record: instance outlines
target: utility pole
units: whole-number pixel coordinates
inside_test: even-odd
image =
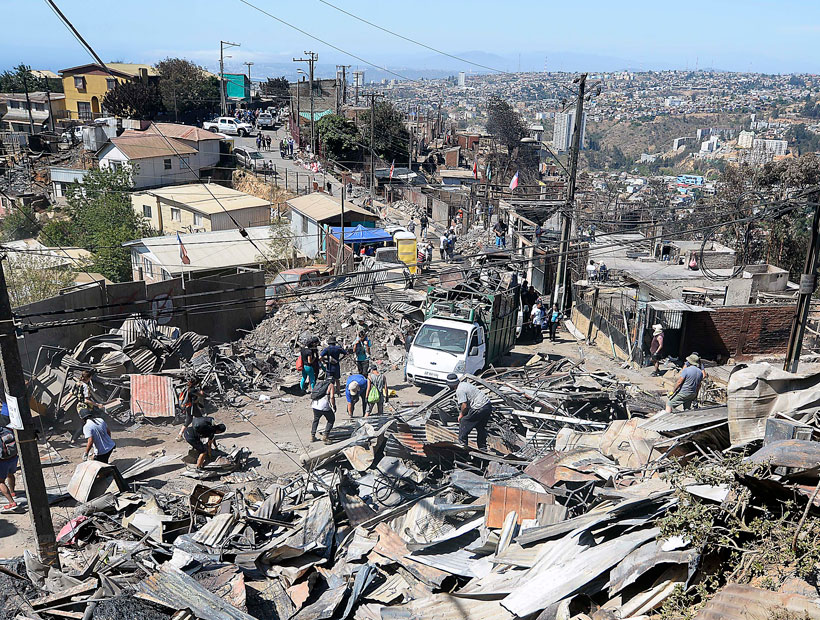
[[[785,371],[793,373],[797,372],[805,330],[813,294],[816,288],[816,281],[818,266],[820,262],[820,230],[820,191],[812,194],[814,211],[810,242],[807,252],[804,271],[800,279],[798,300],[793,319],[784,366]]]
[[[220,93],[221,115],[225,115],[227,110],[226,97],[226,87],[224,73],[224,50],[227,46],[229,48],[231,47],[240,46],[240,44],[233,43],[220,40]]]
[[[50,96],[51,94],[49,82],[49,78],[47,76],[43,78],[45,86],[45,89],[49,114],[49,126],[52,133],[56,132],[55,131],[55,121],[53,113],[52,105]]]
[[[415,128],[415,122],[411,107],[410,112],[410,117],[411,123],[413,123],[410,127],[409,135],[408,164],[408,170],[412,173],[413,149],[413,144]]]
[[[296,58],[293,59],[294,62],[307,62],[309,66],[310,109],[310,113],[311,121],[310,125],[311,131],[311,154],[316,155],[314,106],[314,88],[313,84],[314,78],[314,66],[318,58],[318,54],[310,51],[305,51],[304,53],[309,57],[300,59]]]
[[[24,70],[23,75],[23,82],[26,100],[27,109],[29,118],[30,130],[31,135],[33,136],[35,132],[34,129],[33,117],[31,108],[31,104],[30,100],[26,73]]]
[[[302,138],[301,133],[301,118],[300,95],[300,90],[299,85],[301,80],[297,80],[296,87],[297,109],[297,147],[301,147]]]
[[[355,94],[354,105],[357,106],[359,105],[359,91],[361,84],[361,80],[363,73],[362,71],[354,71],[354,90]]]
[[[375,102],[377,97],[383,97],[384,95],[373,93],[365,95],[370,98],[370,118],[370,179],[370,188],[371,206],[375,195],[374,191],[375,187],[375,154],[374,147],[375,125]]]
[[[559,308],[566,309],[568,296],[566,296],[568,269],[568,253],[571,230],[573,220],[572,213],[574,206],[574,201],[579,153],[581,144],[581,133],[583,125],[583,109],[587,74],[585,73],[580,76],[578,84],[578,94],[574,119],[574,125],[570,163],[570,177],[568,181],[567,197],[562,216],[562,227],[555,287],[553,298],[553,303],[559,304]]]
[[[18,454],[22,468],[23,480],[28,500],[28,511],[37,542],[41,562],[59,569],[60,565],[57,547],[38,449],[34,424],[29,407],[29,401],[21,363],[13,317],[2,263],[0,263],[0,370],[2,374],[11,424],[15,431]]]
[[[247,66],[248,70],[247,71],[247,75],[249,83],[250,94],[249,101],[252,100],[253,96],[252,90],[251,71],[251,66],[255,63],[251,62],[242,63]]]
[[[346,188],[347,187],[343,181],[341,192],[341,222],[340,245],[339,257],[342,259],[337,262],[337,273],[342,273],[340,264],[339,263],[343,261],[344,257],[345,231],[344,229],[345,225],[345,210]]]

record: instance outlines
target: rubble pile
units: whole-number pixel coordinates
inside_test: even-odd
[[[417,203],[406,200],[398,200],[390,203],[389,207],[398,211],[408,219],[413,218],[417,220],[421,217],[423,210]]]

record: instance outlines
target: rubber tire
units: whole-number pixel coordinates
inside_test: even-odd
[[[217,133],[218,132],[217,128],[212,126],[212,127],[209,128],[209,131],[213,133]]]
[[[245,137],[249,134],[248,133],[247,131],[243,129],[239,129],[238,132],[239,137]]]

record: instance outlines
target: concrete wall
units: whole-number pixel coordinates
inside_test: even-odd
[[[795,309],[795,305],[755,305],[753,306],[729,306],[717,307],[714,312],[686,313],[682,350],[686,354],[696,350],[701,356],[711,359],[734,357],[738,361],[755,355],[780,354],[785,352]]]
[[[251,330],[265,315],[264,292],[264,272],[255,270],[220,276],[212,276],[205,280],[186,280],[184,294],[180,278],[149,284],[142,281],[90,286],[70,291],[55,297],[14,309],[24,325],[56,321],[92,318],[96,320],[76,325],[67,325],[27,332],[18,340],[25,370],[32,370],[40,346],[47,345],[72,349],[81,341],[91,336],[105,333],[120,326],[125,317],[134,313],[156,318],[162,324],[173,325],[184,331],[195,331],[219,342],[225,342],[237,338],[239,329]]]
[[[321,242],[321,228],[317,223],[298,211],[291,209],[290,213],[291,223],[291,229],[294,239],[294,245],[309,258],[316,258],[323,249]]]

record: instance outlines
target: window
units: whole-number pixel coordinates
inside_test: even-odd
[[[187,157],[180,157],[180,164],[179,168],[182,169],[187,169],[189,166],[189,158]]]
[[[34,103],[34,109],[38,111],[45,111],[46,107],[46,103]]]
[[[107,90],[112,90],[116,87],[117,83],[116,79],[110,78],[109,77],[106,81]]]
[[[17,101],[12,100],[8,102],[10,108],[17,109],[21,108],[22,107],[22,103]]]
[[[201,226],[203,223],[203,218],[201,214],[195,213],[194,212],[193,218],[194,226]]]
[[[153,277],[153,263],[146,258],[143,258],[143,268],[144,276]]]
[[[172,161],[169,157],[168,159],[164,159],[164,169],[167,170],[171,170],[172,168]]]
[[[143,213],[144,217],[149,218],[153,217],[152,216],[152,209],[150,205],[143,205]]]
[[[81,90],[85,89],[85,78],[82,76],[75,76],[74,79],[74,85],[75,89]]]
[[[77,103],[78,113],[78,117],[82,120],[91,120],[92,118],[91,106],[90,102],[85,102],[79,101]]]
[[[171,208],[171,219],[178,222],[181,221],[181,213],[179,208]]]
[[[302,216],[302,220],[301,227],[302,233],[308,233],[308,220],[307,216],[303,215]]]

